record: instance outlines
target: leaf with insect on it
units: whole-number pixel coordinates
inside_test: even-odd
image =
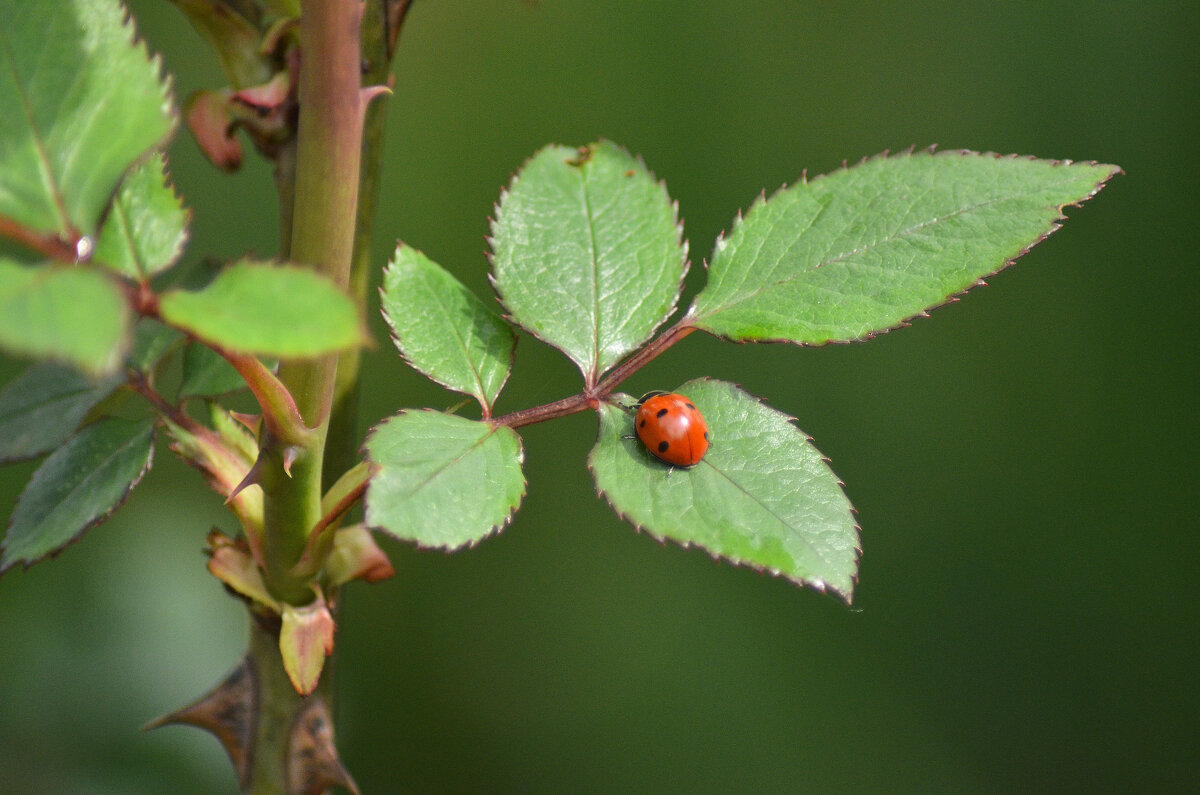
[[[704,459],[688,469],[672,468],[653,457],[631,433],[632,421],[626,410],[605,403],[600,410],[600,433],[588,461],[598,490],[621,516],[655,537],[702,548],[714,556],[762,570],[820,590],[831,590],[848,602],[852,597],[859,551],[858,527],[850,504],[824,458],[792,420],[732,384],[718,380],[700,379],[681,385],[677,391],[691,400],[706,418],[712,443]]]

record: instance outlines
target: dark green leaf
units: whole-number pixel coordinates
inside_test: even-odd
[[[146,373],[152,373],[165,355],[184,339],[184,334],[151,318],[142,318],[135,327],[131,349],[126,361],[130,368]]]
[[[185,350],[183,360],[183,373],[178,395],[181,399],[196,397],[209,397],[227,394],[246,388],[246,382],[232,365],[226,360],[207,346],[199,343],[191,343]]]
[[[362,344],[366,338],[354,302],[330,281],[308,269],[291,266],[276,266],[251,262],[240,262],[226,268],[207,286],[193,293],[174,289],[162,295],[160,313],[164,320],[204,341],[231,351],[287,358],[307,358],[343,350]]]
[[[821,590],[830,590],[850,601],[857,570],[858,530],[852,508],[826,461],[789,417],[768,407],[728,382],[696,379],[678,388],[703,412],[712,441],[707,455],[691,469],[671,468],[649,454],[633,435],[633,419],[627,411],[607,404],[602,406],[599,439],[588,459],[598,489],[620,515],[654,536],[701,547],[713,555],[776,574]]]
[[[143,280],[171,266],[181,254],[187,237],[188,214],[178,197],[166,182],[165,161],[160,153],[155,155],[128,174],[118,190],[101,230],[92,259],[134,280]]]
[[[0,214],[28,227],[72,241],[76,232],[93,236],[99,220],[124,173],[137,158],[165,140],[174,123],[166,85],[159,75],[159,66],[133,38],[133,28],[118,0],[60,0],[56,1],[0,0],[0,142]]]
[[[873,159],[808,182],[801,182],[755,204],[727,238],[719,239],[709,270],[709,282],[690,309],[698,327],[734,340],[781,340],[810,344],[859,339],[893,328],[979,283],[982,277],[998,271],[1058,227],[1064,205],[1078,203],[1092,196],[1118,169],[1112,165],[1060,162],[962,152],[922,152]]]
[[[114,375],[98,381],[86,378],[75,369],[49,362],[43,362],[34,365],[11,381],[0,393],[0,463],[34,457],[50,451],[72,436],[91,409],[105,399],[119,386],[123,379]]]
[[[643,343],[674,309],[686,268],[686,250],[674,206],[662,185],[657,183],[642,163],[611,143],[601,142],[579,150],[551,145],[528,161],[502,197],[491,229],[496,290],[513,319],[528,331],[564,351],[580,368],[589,384]]]
[[[371,478],[366,495],[366,524],[422,546],[454,549],[477,542],[505,524],[523,497],[525,485],[521,469],[523,454],[519,436],[509,428],[432,411],[416,411],[397,414],[374,429],[367,442],[368,458],[380,468]]]
[[[18,500],[0,554],[0,572],[18,563],[28,566],[60,551],[87,530],[103,521],[119,506],[151,465],[153,446],[153,420],[131,422],[114,418],[107,418],[90,425],[49,456],[35,472]]]
[[[384,275],[381,300],[383,313],[393,332],[395,344],[407,361],[424,374],[446,387],[474,396],[488,413],[509,374],[515,341],[511,329],[478,298],[449,273],[417,250],[400,243]]]
[[[124,295],[109,277],[91,268],[48,265],[29,267],[0,259],[0,347],[21,355],[58,359],[97,375],[112,372],[122,361],[130,319],[130,312]]]

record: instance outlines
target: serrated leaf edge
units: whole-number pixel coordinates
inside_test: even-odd
[[[378,531],[395,540],[410,544],[421,550],[439,550],[448,554],[472,548],[503,531],[512,521],[523,500],[527,493],[528,481],[524,474],[523,466],[525,459],[523,438],[513,430],[518,443],[517,461],[521,475],[521,483],[520,490],[502,521],[494,524],[479,536],[459,545],[431,544],[424,544],[414,539],[398,535],[379,525],[371,525],[365,521],[365,506],[369,503],[371,487],[369,483],[363,497],[364,509],[364,524],[368,529]],[[394,418],[419,411],[440,414],[446,413],[428,408],[404,409],[371,427],[361,448],[365,459],[375,467],[383,466],[370,458],[368,447],[369,441],[386,422]],[[470,420],[491,425],[493,433],[502,426],[489,420]]]
[[[16,563],[21,562],[23,570],[27,570],[32,566],[44,560],[55,558],[69,547],[80,540],[87,532],[106,521],[124,504],[133,490],[141,481],[152,466],[154,453],[153,427],[151,430],[151,440],[146,458],[136,475],[125,489],[122,495],[105,511],[95,516],[78,529],[69,539],[50,550],[32,559],[20,558],[4,561],[7,553],[8,532],[12,526],[12,515],[10,517],[4,541],[0,543],[0,570],[0,575],[11,569]],[[17,501],[18,507],[25,496],[24,489]],[[16,515],[16,506],[12,514]]]
[[[128,177],[137,169],[149,162],[156,154],[161,156],[162,166],[159,170],[163,185],[169,192],[183,214],[183,230],[166,264],[152,273],[147,273],[142,262],[138,261],[139,281],[148,282],[153,276],[171,269],[179,261],[191,238],[192,209],[185,204],[172,179],[166,150],[168,142],[173,136],[179,118],[172,103],[170,115],[172,122],[171,129],[165,138],[138,158],[127,168],[98,220],[96,238],[98,239],[110,217],[116,212],[118,204],[117,198]],[[119,277],[129,278],[109,263],[101,261],[96,262]],[[124,228],[126,217],[122,214],[120,219]],[[158,55],[153,58],[158,61]]]
[[[1005,257],[997,268],[986,273],[964,289],[950,294],[942,301],[904,318],[892,325],[870,331],[860,336],[848,339],[832,339],[817,343],[798,341],[783,337],[770,337],[747,339],[736,339],[709,331],[700,322],[695,325],[716,337],[737,343],[788,343],[803,347],[821,347],[826,345],[864,342],[894,330],[910,326],[913,320],[929,317],[933,310],[956,302],[973,288],[987,285],[984,279],[992,277],[1009,267],[1060,228],[1067,217],[1062,211],[1067,207],[1078,207],[1093,197],[1114,177],[1125,172],[1120,167],[1092,160],[1082,161],[1047,159],[1029,155],[1009,154],[1005,155],[989,151],[981,152],[965,149],[936,150],[936,144],[920,150],[912,146],[895,154],[886,150],[871,156],[865,156],[851,166],[845,160],[840,167],[809,179],[805,169],[797,183],[785,183],[768,197],[763,190],[744,212],[739,209],[729,230],[720,232],[713,248],[713,256],[721,248],[743,222],[745,216],[761,205],[798,184],[810,184],[876,160],[909,157],[991,157],[995,159],[1025,160],[1066,167],[1074,165],[1111,166],[1108,175],[1097,181],[1093,189],[1080,199],[1057,206],[1057,215],[1045,232],[1010,256]],[[686,313],[690,317],[701,318],[695,311],[695,298]],[[706,274],[709,267],[709,259],[702,261]]]
[[[515,360],[516,347],[519,338],[513,327],[513,323],[509,317],[492,312],[485,301],[455,278],[467,293],[479,301],[483,308],[502,322],[509,330],[513,343],[509,351],[507,366],[503,377],[495,390],[495,398],[489,401],[480,389],[480,393],[467,392],[449,384],[414,363],[399,340],[395,330],[395,326],[389,314],[382,306],[384,291],[382,283],[378,289],[381,299],[380,311],[390,330],[389,337],[404,362],[430,380],[451,391],[473,397],[478,401],[485,412],[490,415],[494,402],[499,396],[510,377]],[[422,250],[400,241],[396,250],[406,247],[438,265],[436,261],[424,254]],[[395,259],[395,251],[392,259],[385,268],[385,272],[391,268]],[[471,369],[475,371],[474,362]],[[475,381],[479,383],[478,376]]]
[[[695,548],[707,553],[712,560],[729,564],[737,568],[746,568],[824,593],[829,592],[838,596],[848,605],[852,604],[854,591],[859,579],[859,565],[862,554],[862,529],[857,520],[853,526],[855,538],[854,551],[854,569],[849,590],[843,591],[819,578],[805,579],[788,575],[773,567],[735,559],[693,541],[676,539],[653,531],[636,521],[616,506],[608,493],[597,485],[595,491],[609,506],[620,519],[633,527],[636,532],[643,533],[663,546],[673,544],[683,549]],[[740,384],[702,376],[694,381],[712,381],[733,386],[745,395],[784,417],[813,449],[820,454],[820,458],[840,489],[845,493],[845,484],[833,470],[831,460],[816,447],[811,436],[800,428],[797,419],[767,404],[763,398],[743,389]],[[595,445],[588,456],[587,467],[595,485],[597,482],[592,461]],[[852,514],[857,518],[858,510],[847,497],[847,503]],[[617,399],[621,396],[614,392],[609,398]],[[600,437],[599,426],[596,437],[598,444]],[[620,408],[619,403],[610,403]]]
[[[677,245],[682,249],[683,261],[678,283],[671,302],[672,308],[648,332],[643,339],[633,346],[631,353],[642,347],[672,317],[680,311],[679,300],[682,294],[685,278],[690,269],[689,242],[684,236],[684,222],[679,213],[678,201],[670,196],[665,180],[657,178],[656,174],[646,166],[641,154],[632,154],[624,147],[606,138],[601,138],[580,148],[558,143],[546,144],[524,160],[519,168],[511,174],[508,183],[501,187],[500,197],[493,204],[492,214],[487,218],[489,231],[485,238],[487,246],[486,255],[489,267],[488,280],[493,290],[495,299],[504,311],[502,317],[510,324],[562,353],[582,370],[583,363],[574,361],[567,352],[532,328],[520,322],[511,312],[507,306],[495,276],[495,252],[494,239],[498,215],[505,199],[517,184],[527,165],[546,150],[560,148],[579,150],[601,144],[609,144],[635,161],[661,190],[670,203],[675,223]],[[591,375],[584,374],[585,379],[594,383],[619,364],[620,359],[608,368]]]

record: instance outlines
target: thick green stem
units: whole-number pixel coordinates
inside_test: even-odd
[[[294,206],[289,252],[292,261],[308,266],[344,287],[348,286],[354,245],[363,116],[360,89],[360,55],[359,32],[361,5],[355,0],[304,0],[299,30],[301,61],[298,90],[299,110],[295,171]],[[303,419],[314,432],[303,444],[264,452],[264,541],[268,585],[280,600],[303,605],[312,595],[306,580],[290,574],[304,551],[310,529],[320,520],[324,450],[334,392],[337,355],[310,360],[282,362],[278,379],[288,388]],[[290,473],[285,471],[288,459],[294,460]]]
[[[253,717],[251,764],[245,770],[244,791],[260,795],[296,795],[325,789],[336,784],[356,792],[352,779],[338,760],[330,732],[328,707],[331,677],[325,676],[315,692],[305,697],[296,693],[280,660],[278,628],[262,618],[252,616],[250,623],[250,640],[246,657],[253,682]]]
[[[289,731],[304,701],[292,686],[283,668],[279,652],[278,635],[269,631],[252,618],[250,625],[250,639],[247,656],[252,661],[257,691],[256,710],[252,749],[252,763],[249,767],[245,790],[256,795],[288,795],[286,770],[289,747]]]
[[[365,312],[371,257],[371,240],[377,201],[386,117],[386,104],[372,101],[365,111],[362,137],[360,177],[352,261],[348,287],[361,312]],[[358,377],[361,357],[358,348],[341,354],[338,361],[324,462],[324,486],[326,490],[358,461],[357,405],[358,401]],[[362,84],[366,86],[385,85],[389,78],[391,62],[388,4],[382,0],[365,3],[361,31],[361,52]]]

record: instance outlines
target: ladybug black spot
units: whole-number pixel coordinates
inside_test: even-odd
[[[669,445],[668,441],[661,441],[658,446],[659,453],[663,453],[668,449]]]
[[[709,435],[707,431],[705,431],[704,434],[704,438],[706,442],[709,441]]]
[[[666,415],[669,411],[668,409],[664,408],[662,409],[661,409],[657,412],[656,417],[660,418]]]
[[[686,403],[687,408],[694,411],[696,410],[696,408],[692,403],[688,402],[689,403]]]

